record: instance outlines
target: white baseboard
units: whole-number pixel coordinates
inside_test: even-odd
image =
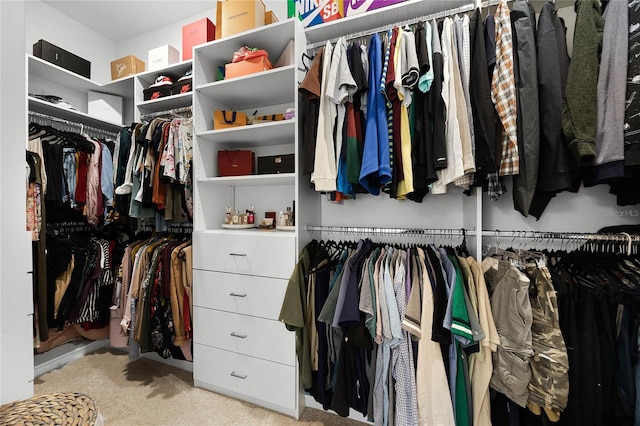
[[[83,339],[66,343],[43,353],[34,355],[34,378],[53,370],[62,367],[65,365],[88,354],[109,346],[109,339],[94,341]]]

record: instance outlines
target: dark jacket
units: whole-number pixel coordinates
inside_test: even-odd
[[[518,103],[518,117],[517,121],[520,159],[520,173],[513,178],[513,196],[514,206],[522,215],[527,216],[534,195],[537,182],[540,139],[540,120],[539,113],[536,44],[536,33],[535,10],[527,0],[516,0],[512,8],[511,19],[513,27],[514,57],[517,84],[516,88]]]
[[[470,94],[473,117],[473,123],[475,134],[475,148],[476,176],[485,178],[490,173],[496,173],[495,153],[496,149],[496,130],[497,114],[491,98],[490,78],[488,73],[485,43],[485,28],[480,9],[476,10],[470,22],[470,32],[472,36],[472,48],[470,86]]]
[[[566,92],[566,104],[563,111],[563,129],[570,151],[580,164],[584,166],[592,164],[595,157],[595,139],[597,120],[597,81],[599,69],[599,57],[602,45],[604,21],[600,13],[600,0],[582,0],[576,2],[576,21],[574,33],[572,62],[570,66]]]
[[[566,35],[562,24],[552,3],[546,3],[541,10],[538,22],[537,39],[538,52],[537,56],[540,117],[540,146],[538,178],[536,192],[528,213],[539,219],[544,210],[556,193],[571,188],[571,182],[568,148],[563,139],[562,124],[563,95],[566,84],[569,64],[566,46]]]

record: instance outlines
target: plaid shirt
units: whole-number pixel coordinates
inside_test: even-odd
[[[499,170],[499,176],[519,174],[519,159],[517,139],[517,125],[516,121],[517,113],[515,80],[513,66],[513,52],[511,24],[508,5],[506,0],[502,0],[498,6],[495,15],[496,37],[496,63],[493,73],[492,79],[491,96],[503,126],[502,139],[501,159]]]
[[[488,185],[488,195],[492,201],[496,201],[505,193],[505,189],[504,185],[501,181],[497,173],[491,173],[487,175]]]

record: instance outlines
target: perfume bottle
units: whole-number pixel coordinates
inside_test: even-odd
[[[293,226],[293,213],[291,207],[287,207],[286,212],[286,226]]]
[[[250,224],[255,224],[255,219],[254,206],[252,205],[247,211],[247,216],[248,218],[247,223]]]
[[[232,222],[232,220],[231,207],[226,206],[225,218],[224,223],[227,224],[231,224]]]

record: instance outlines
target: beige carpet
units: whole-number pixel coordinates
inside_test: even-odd
[[[56,392],[82,392],[92,396],[108,425],[293,425],[364,425],[358,421],[342,418],[331,412],[307,408],[299,420],[244,402],[205,390],[193,387],[192,373],[147,359],[130,362],[126,353],[104,349],[35,378],[35,395]]]

